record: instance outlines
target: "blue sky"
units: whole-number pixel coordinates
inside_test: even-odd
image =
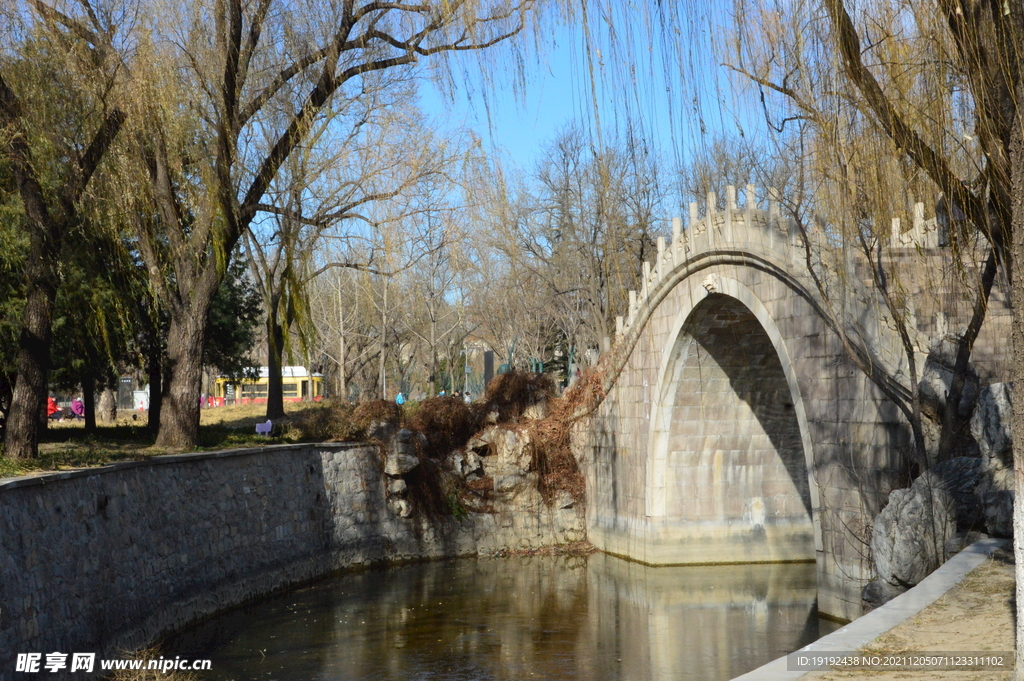
[[[551,140],[564,125],[573,120],[590,120],[590,91],[582,80],[572,46],[564,42],[547,56],[547,64],[527,64],[525,93],[515,94],[514,76],[509,73],[500,74],[493,84],[493,90],[485,94],[480,86],[473,87],[474,94],[467,94],[468,88],[461,88],[455,95],[455,101],[448,101],[429,80],[421,85],[421,100],[424,111],[442,126],[457,127],[461,125],[475,131],[489,151],[503,151],[521,168],[530,169],[545,143]]]
[[[532,170],[543,148],[568,122],[576,120],[596,134],[595,119],[600,118],[600,134],[609,139],[629,121],[639,127],[668,161],[687,157],[688,150],[712,138],[715,133],[758,135],[764,133],[764,122],[755,98],[734,88],[727,71],[716,63],[708,36],[710,18],[696,17],[684,57],[694,63],[683,76],[671,75],[679,66],[665,67],[664,46],[651,44],[647,33],[640,25],[634,29],[630,40],[620,40],[620,54],[611,55],[608,46],[592,45],[590,52],[596,72],[596,116],[583,35],[574,28],[562,28],[554,37],[549,51],[539,61],[528,61],[524,68],[525,88],[518,95],[515,73],[511,68],[495,75],[489,89],[476,82],[455,92],[455,101],[448,101],[430,81],[424,81],[419,91],[423,110],[441,126],[466,127],[475,131],[489,151],[501,150],[524,171]],[[718,24],[728,17],[711,17]]]

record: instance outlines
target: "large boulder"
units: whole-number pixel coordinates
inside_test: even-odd
[[[916,585],[946,560],[945,545],[956,533],[956,501],[940,477],[930,471],[917,479],[909,489],[899,489],[890,493],[888,503],[875,520],[871,540],[871,548],[878,577],[892,586],[906,588]]]
[[[1012,408],[1012,387],[1005,383],[996,383],[984,387],[980,393],[971,420],[971,431],[978,444],[986,469],[996,465],[1007,469],[1012,468],[1012,432],[1011,428]]]
[[[376,419],[369,422],[366,431],[365,439],[374,440],[385,442],[394,436],[398,428],[398,423],[386,420]]]
[[[956,504],[957,529],[962,532],[984,527],[984,516],[980,497],[975,493],[982,476],[981,459],[973,457],[956,457],[935,466],[929,470],[929,474],[941,482],[946,491],[950,493]]]
[[[981,390],[971,421],[971,430],[981,452],[979,481],[975,490],[982,506],[986,531],[993,536],[1012,537],[1014,490],[1011,419],[1012,415],[1012,387],[1004,382],[987,386]]]
[[[870,581],[862,590],[862,598],[865,604],[870,610],[880,606],[905,592],[908,588],[894,585],[880,578]]]
[[[541,399],[536,402],[524,408],[522,415],[525,420],[538,420],[546,418],[550,413],[550,409],[546,399]]]
[[[490,426],[479,433],[467,443],[466,463],[472,468],[473,464],[470,454],[487,458],[486,466],[487,474],[495,476],[510,475],[525,475],[532,467],[531,435],[527,430],[497,426]]]
[[[498,425],[485,428],[470,439],[464,452],[454,452],[451,460],[454,469],[468,480],[488,478],[493,481],[492,491],[497,501],[514,504],[515,509],[527,509],[542,504],[539,489],[539,475],[533,468],[533,451],[531,434],[528,429]]]
[[[986,532],[996,537],[1009,538],[1013,537],[1013,509],[1015,497],[1015,490],[997,489],[986,489],[982,494],[983,508]]]
[[[478,479],[484,475],[483,464],[477,451],[467,446],[465,450],[455,450],[449,457],[449,465],[456,474],[468,480],[473,480]]]
[[[926,450],[931,461],[962,456],[978,456],[977,446],[969,432],[962,432],[945,445],[951,451],[939,451],[943,422],[946,415],[947,395],[952,385],[957,351],[957,337],[949,335],[932,340],[927,358],[922,368],[919,388],[922,416],[921,422]],[[971,415],[979,393],[979,377],[973,366],[969,365],[957,411],[960,419],[966,422]]]
[[[414,469],[421,463],[417,453],[417,437],[411,430],[402,429],[389,439],[387,444],[384,471],[387,475],[394,477],[405,475]]]

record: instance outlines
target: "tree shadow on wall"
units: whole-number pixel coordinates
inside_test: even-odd
[[[793,398],[780,359],[769,337],[754,315],[738,301],[724,296],[709,296],[700,307],[708,306],[691,326],[690,332],[695,339],[697,352],[712,360],[724,373],[728,379],[732,394],[725,396],[724,403],[736,398],[746,404],[777,452],[810,518],[812,512],[807,465]]]

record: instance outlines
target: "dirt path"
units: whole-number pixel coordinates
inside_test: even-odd
[[[949,652],[1014,651],[1014,568],[1012,552],[1000,549],[948,593],[917,615],[900,624],[865,647],[864,651],[879,654]],[[849,679],[871,679],[875,681],[899,680],[954,679],[958,681],[1004,681],[1012,678],[1012,672],[990,671],[858,671],[812,672],[801,678],[819,681]]]

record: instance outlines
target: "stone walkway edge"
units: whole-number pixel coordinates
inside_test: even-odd
[[[1008,540],[991,538],[976,542],[965,548],[924,579],[921,583],[887,603],[834,632],[794,652],[833,653],[855,651],[927,607],[963,580],[967,574],[983,563],[994,551],[1009,544]],[[782,656],[731,681],[787,681],[799,679],[809,671],[788,671],[787,656]]]

